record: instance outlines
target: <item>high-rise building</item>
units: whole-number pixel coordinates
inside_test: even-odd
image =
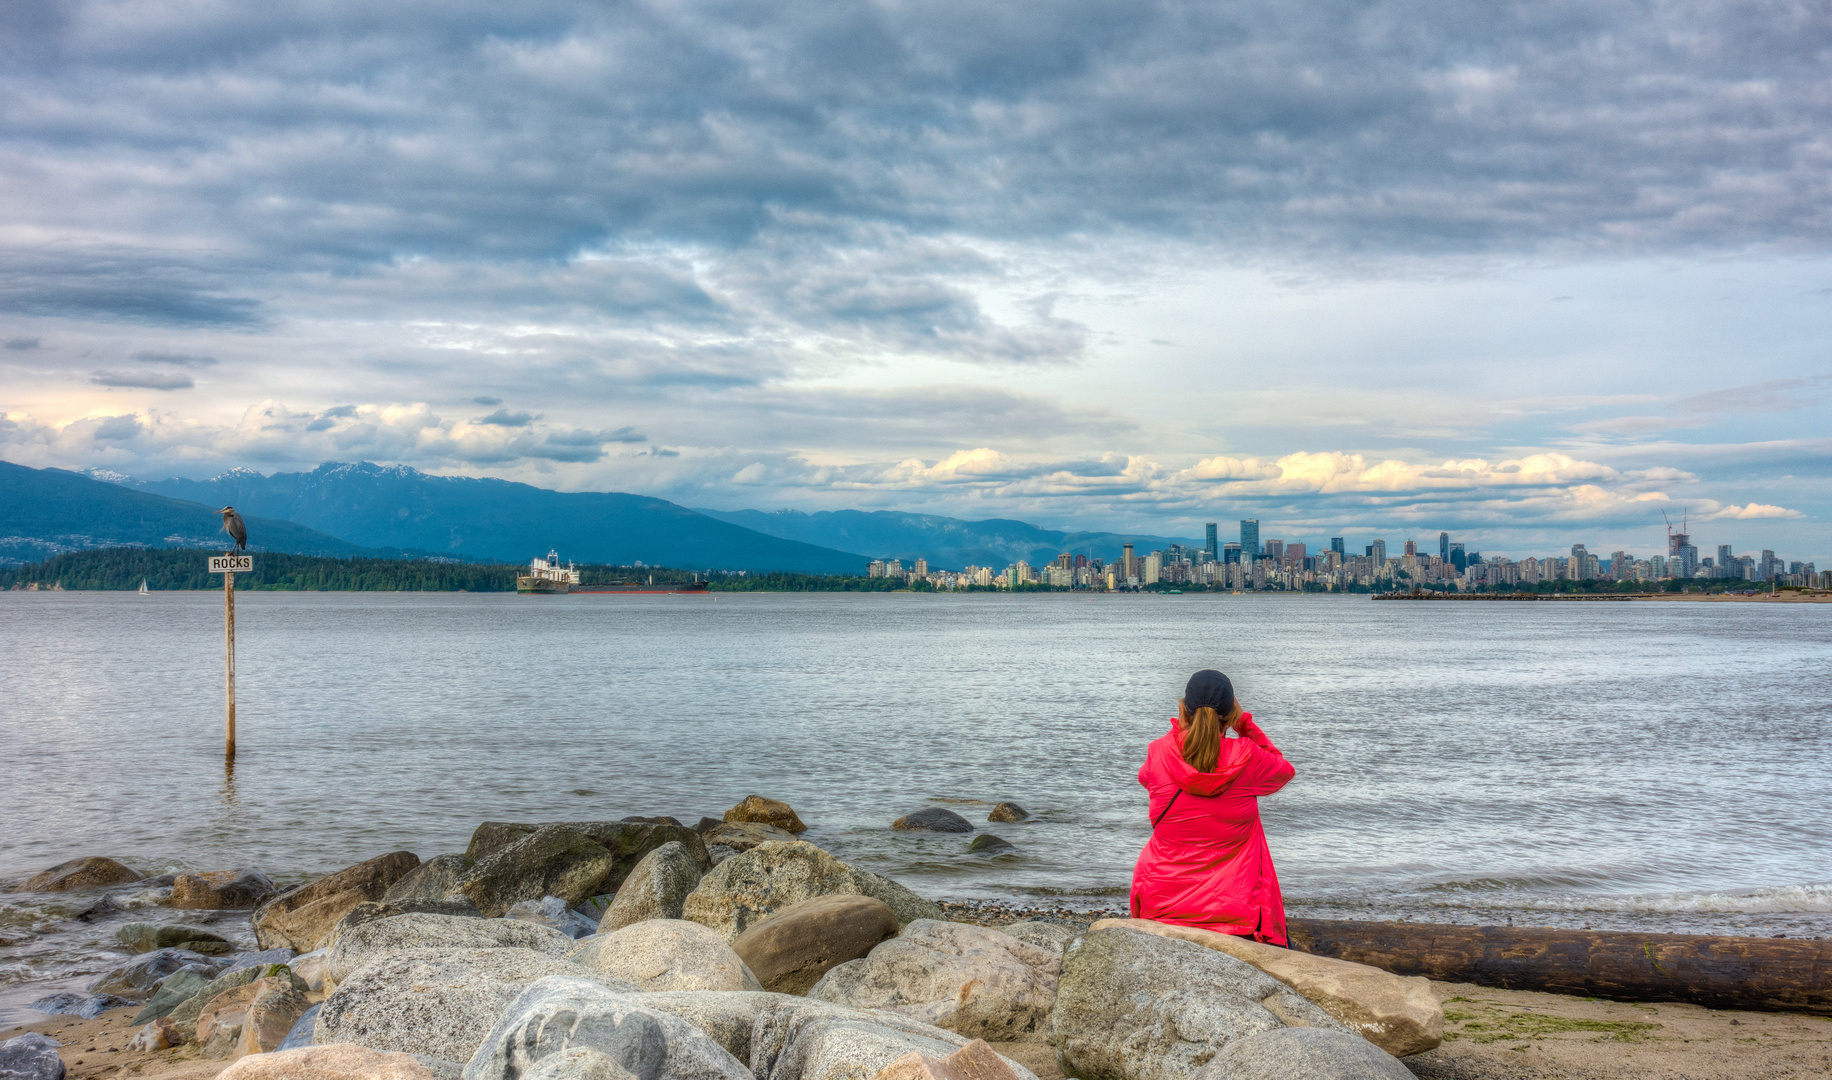
[[[1439,543],[1439,559],[1445,562],[1449,562],[1450,552],[1450,542],[1448,532],[1440,532]]]
[[[1267,539],[1263,547],[1263,553],[1266,558],[1276,561],[1282,559],[1284,552],[1284,544],[1282,540],[1274,539]]]
[[[1074,555],[1072,566],[1073,569],[1082,569],[1090,566],[1090,561],[1088,556],[1081,554]]]
[[[1134,545],[1126,542],[1123,546],[1120,568],[1122,578],[1133,578],[1139,576],[1134,555]]]
[[[1141,582],[1145,585],[1157,584],[1160,579],[1162,570],[1161,554],[1154,552],[1145,557]]]
[[[1243,550],[1241,544],[1234,542],[1230,542],[1223,545],[1221,552],[1221,557],[1224,564],[1238,564],[1241,560]]]
[[[1572,545],[1570,557],[1571,576],[1572,580],[1585,580],[1588,576],[1589,554],[1585,545],[1580,543]]]
[[[927,577],[928,573],[928,565],[926,559],[918,557],[913,564],[912,578],[922,579]]]
[[[1417,556],[1417,546],[1415,541],[1409,539],[1404,543],[1403,552],[1403,556]]]
[[[1294,543],[1285,546],[1283,552],[1283,560],[1295,568],[1301,568],[1307,554],[1306,543]]]
[[[1240,524],[1240,545],[1244,558],[1250,560],[1261,555],[1259,521],[1255,519],[1241,519]]]
[[[1345,556],[1346,554],[1344,543],[1344,537],[1339,536],[1331,538],[1330,543],[1330,550],[1340,556]]]
[[[1453,542],[1449,545],[1448,562],[1460,573],[1467,568],[1467,559],[1464,542]]]
[[[1209,559],[1213,561],[1218,558],[1218,523],[1206,523],[1206,548]]]
[[[1368,555],[1375,561],[1375,569],[1377,573],[1385,563],[1387,557],[1385,540],[1377,539],[1368,547]]]
[[[1612,553],[1610,563],[1610,578],[1619,581],[1626,581],[1633,580],[1634,574],[1633,559],[1624,551],[1619,550]]]
[[[1074,565],[1074,557],[1072,553],[1062,553],[1057,557],[1055,565],[1060,568],[1066,570],[1072,569]]]
[[[1733,546],[1729,544],[1719,544],[1717,548],[1716,562],[1717,568],[1716,576],[1723,578],[1730,578],[1738,576],[1737,562],[1733,553]]]

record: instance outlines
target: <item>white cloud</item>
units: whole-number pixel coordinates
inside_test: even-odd
[[[1751,502],[1743,506],[1733,505],[1726,506],[1709,516],[1711,520],[1796,519],[1804,518],[1806,516],[1798,511],[1778,506]]]

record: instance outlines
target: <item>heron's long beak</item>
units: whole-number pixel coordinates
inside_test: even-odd
[[[220,510],[216,513],[222,514],[226,514],[232,511],[232,507],[225,507]]]

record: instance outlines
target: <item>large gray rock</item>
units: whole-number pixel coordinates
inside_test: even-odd
[[[889,879],[851,867],[811,844],[797,841],[766,843],[722,862],[704,877],[683,905],[683,918],[711,926],[733,941],[754,922],[790,905],[819,896],[836,895],[866,895],[887,903],[902,925],[921,918],[944,919],[942,910]]]
[[[227,966],[227,962],[190,951],[175,949],[160,949],[122,964],[102,974],[87,987],[91,992],[116,994],[131,997],[145,995],[161,980],[187,966],[193,966],[213,977]]]
[[[969,1042],[964,1037],[891,1012],[871,1012],[789,997],[784,1004],[767,1006],[760,1011],[754,1025],[751,1064],[757,1080],[870,1080],[891,1063],[912,1052],[943,1059]],[[1004,1059],[1020,1080],[1037,1080],[1033,1073],[1009,1059]]]
[[[344,934],[331,950],[326,975],[333,984],[340,984],[365,963],[385,954],[410,950],[439,949],[469,950],[486,949],[526,949],[557,960],[575,947],[575,940],[551,928],[523,921],[478,919],[455,916],[415,913],[382,919],[363,924]]]
[[[354,1043],[374,1049],[423,1054],[449,1061],[468,1061],[507,1009],[527,987],[548,976],[565,975],[612,989],[631,989],[623,984],[610,984],[583,967],[519,947],[478,949],[418,949],[380,954],[349,975],[324,1002],[314,1029],[314,1044]]]
[[[1388,1053],[1361,1036],[1317,1028],[1287,1028],[1264,1032],[1232,1041],[1194,1074],[1195,1080],[1333,1080],[1413,1080],[1413,1073]]]
[[[767,1008],[801,1002],[805,999],[774,993],[751,991],[669,991],[640,993],[634,996],[640,1003],[683,1020],[707,1035],[742,1061],[749,1062],[752,1032],[757,1016]]]
[[[397,902],[413,900],[429,901],[463,899],[460,886],[463,876],[473,868],[475,860],[464,854],[443,854],[422,862],[391,884],[380,899],[384,902]]]
[[[678,841],[670,841],[648,853],[640,860],[625,879],[599,923],[598,933],[610,933],[637,922],[653,919],[679,919],[687,896],[697,887],[702,875],[700,864],[686,846]]]
[[[905,831],[927,831],[953,833],[972,833],[973,827],[965,818],[954,812],[938,806],[914,811],[893,821],[892,828]]]
[[[360,903],[380,900],[390,887],[420,864],[417,855],[407,851],[395,851],[361,862],[273,897],[258,908],[252,918],[257,941],[264,949],[283,947],[306,953],[322,947],[339,921]]]
[[[320,942],[319,950],[330,950],[350,930],[367,923],[406,914],[427,914],[478,919],[483,918],[482,912],[467,898],[461,894],[454,898],[442,899],[411,898],[395,901],[363,902],[351,909]]]
[[[0,1043],[0,1080],[64,1080],[66,1069],[59,1055],[57,1041],[40,1033],[31,1032]]]
[[[105,857],[83,857],[61,863],[27,879],[16,887],[15,891],[28,892],[65,892],[140,881],[144,876],[119,862]]]
[[[644,991],[696,990],[731,991],[763,989],[719,933],[701,924],[683,920],[647,920],[606,935],[597,935],[585,940],[565,958]]]
[[[706,1034],[674,1016],[645,1005],[628,993],[615,992],[589,980],[560,976],[533,983],[503,1012],[501,1021],[489,1032],[465,1069],[464,1080],[515,1080],[526,1076],[546,1058],[578,1046],[600,1052],[640,1080],[753,1080],[745,1065]]]
[[[1060,955],[1067,941],[1077,932],[1062,924],[1040,920],[1026,920],[1002,927],[1003,932],[1026,943],[1049,949]]]
[[[686,846],[703,870],[710,869],[712,863],[705,844],[694,829],[678,825],[621,821],[556,823],[582,832],[613,855],[615,865],[598,892],[614,892],[633,868],[647,853],[668,842],[680,842]],[[476,830],[465,855],[478,860],[545,826],[530,824],[486,822]]]
[[[1071,940],[1064,951],[1050,1033],[1065,1074],[1088,1080],[1184,1080],[1234,1040],[1293,1025],[1345,1031],[1345,1027],[1282,982],[1233,957],[1189,942],[1123,929],[1092,931]]]
[[[877,945],[898,933],[898,921],[889,906],[874,897],[851,895],[817,897],[784,907],[751,925],[733,944],[733,948],[766,990],[787,994],[804,994],[835,966],[867,956]]]
[[[994,929],[966,924],[921,920],[910,924],[901,935],[876,946],[867,957],[837,965],[807,993],[811,999],[859,1008],[894,1011],[964,1036],[998,1042],[1044,1041],[1061,964],[1058,953],[1025,943]]]
[[[489,918],[501,917],[514,904],[551,895],[562,897],[569,906],[597,893],[615,869],[615,856],[584,832],[569,825],[546,825],[482,856],[460,882],[460,890]]]
[[[72,1015],[87,1019],[96,1019],[102,1012],[134,1004],[130,1000],[110,994],[89,995],[73,992],[61,992],[36,999],[28,1006],[34,1010],[55,1015]]]

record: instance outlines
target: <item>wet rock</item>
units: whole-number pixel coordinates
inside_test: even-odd
[[[303,984],[295,979],[285,965],[271,965],[264,968],[246,968],[220,975],[205,987],[172,1010],[168,1016],[188,1042],[195,1040],[197,1022],[202,1013],[221,996],[263,979],[278,980],[300,991],[304,990]]]
[[[879,943],[898,934],[898,920],[888,905],[872,897],[857,895],[834,895],[817,897],[789,905],[750,925],[733,943],[734,950],[767,991],[795,995],[804,994],[830,970],[840,964],[867,956]]]
[[[195,1028],[195,1041],[200,1045],[203,1058],[223,1060],[251,1053],[262,1053],[275,1049],[309,1005],[305,997],[287,978],[262,978],[217,995],[200,1011]]]
[[[794,841],[796,834],[769,824],[737,822],[720,824],[707,832],[704,837],[708,846],[722,846],[737,852],[747,851],[763,843],[775,841]]]
[[[811,844],[797,841],[766,843],[723,862],[705,876],[683,904],[683,917],[717,929],[731,941],[759,919],[791,905],[821,895],[869,895],[889,905],[901,925],[920,918],[944,918],[939,908],[887,878],[851,867]]]
[[[1077,931],[1060,923],[1040,920],[1026,920],[1003,927],[1003,932],[1025,943],[1048,949],[1060,955],[1066,942]]]
[[[316,1045],[350,1041],[376,1049],[421,1053],[449,1061],[469,1061],[512,1003],[531,985],[550,976],[563,975],[608,989],[632,990],[627,984],[613,984],[576,964],[519,948],[419,949],[378,955],[342,981],[325,1001],[313,1034]],[[547,928],[531,927],[563,938]]]
[[[661,825],[682,826],[682,822],[671,816],[637,816],[633,815],[620,819],[620,823],[627,823]]]
[[[985,855],[997,855],[1018,852],[1017,847],[1009,842],[993,834],[982,834],[975,837],[968,847],[969,853]]]
[[[177,1024],[168,1017],[161,1017],[147,1023],[127,1042],[125,1049],[130,1052],[151,1052],[181,1046],[186,1041]]]
[[[0,1043],[0,1080],[64,1080],[66,1069],[58,1054],[59,1042],[34,1031]]]
[[[1093,1080],[1185,1080],[1232,1041],[1293,1025],[1344,1031],[1343,1026],[1285,984],[1228,955],[1192,943],[1123,929],[1091,931],[1070,940],[1065,950],[1055,1006],[1051,1014],[1051,1036],[1065,1074]]]
[[[1377,968],[1335,958],[1312,955],[1217,932],[1136,919],[1108,919],[1093,924],[1096,931],[1120,927],[1193,942],[1244,961],[1287,984],[1349,1028],[1396,1057],[1427,1051],[1441,1044],[1444,1024],[1442,1006],[1423,977],[1401,977]]]
[[[248,967],[263,967],[279,964],[291,965],[296,958],[295,952],[289,948],[276,948],[241,954],[232,957],[228,967],[224,969],[224,973]]]
[[[658,846],[673,841],[683,842],[703,869],[711,868],[711,860],[704,843],[695,830],[682,826],[628,822],[568,822],[559,824],[580,831],[611,853],[614,859],[613,869],[595,893],[614,892],[640,859]],[[545,826],[487,821],[476,830],[466,854],[478,860]]]
[[[228,940],[219,935],[196,927],[177,925],[164,925],[142,922],[129,922],[117,929],[114,937],[135,952],[144,953],[163,948],[184,948],[210,955],[206,950],[197,948],[191,943],[213,943],[227,946]]]
[[[125,910],[111,895],[104,895],[96,900],[85,909],[70,917],[75,921],[87,923],[99,919],[118,914]]]
[[[932,807],[918,810],[897,819],[891,824],[894,829],[909,831],[927,831],[953,833],[971,833],[974,827],[957,813],[940,807]]]
[[[1306,1080],[1413,1080],[1413,1071],[1362,1037],[1341,1032],[1314,1028],[1286,1028],[1256,1034],[1230,1042],[1207,1064],[1194,1073],[1194,1080],[1285,1080],[1296,1077]]]
[[[586,980],[561,976],[544,979],[529,986],[506,1010],[466,1068],[466,1080],[512,1080],[527,1076],[547,1058],[576,1047],[593,1050],[611,1059],[626,1072],[644,1080],[753,1080],[745,1065],[706,1034],[670,1014],[643,1005],[638,999]]]
[[[460,889],[487,918],[498,918],[520,900],[537,900],[550,895],[562,897],[569,905],[601,891],[599,885],[611,876],[616,861],[614,855],[582,831],[566,825],[546,825],[479,858],[471,871],[461,879]]]
[[[651,919],[680,919],[686,898],[699,883],[702,873],[699,863],[685,845],[677,841],[672,841],[651,851],[640,860],[626,878],[600,920],[597,929],[599,933],[610,933],[632,924]]]
[[[1019,805],[1013,802],[1001,802],[994,807],[987,818],[988,822],[1007,823],[1015,823],[1025,821],[1032,815]]]
[[[243,1058],[218,1075],[217,1080],[438,1080],[435,1073],[411,1054],[380,1051],[356,1045],[342,1044],[287,1049],[279,1052]]]
[[[727,823],[757,823],[769,825],[798,834],[808,829],[789,804],[752,794],[723,814],[723,821]]]
[[[313,1045],[313,1034],[317,1018],[322,1008],[322,1003],[313,1005],[300,1015],[276,1050],[281,1051],[290,1050]]]
[[[33,1000],[29,1007],[40,1012],[57,1015],[74,1015],[86,1019],[94,1019],[105,1011],[134,1004],[130,1000],[110,994],[98,994],[90,995],[72,992],[62,992]]]
[[[26,879],[14,890],[24,892],[65,892],[140,881],[143,876],[120,862],[106,857],[85,857],[66,861]]]
[[[182,968],[191,965],[210,973],[213,977],[227,966],[226,962],[186,950],[160,949],[118,966],[100,976],[87,987],[91,992],[116,994],[132,997],[150,991],[156,983]]]
[[[868,1080],[911,1052],[944,1059],[966,1045],[969,1039],[894,1013],[866,1011],[788,997],[787,1003],[762,1009],[755,1022],[752,1045],[752,1066],[757,1080]],[[1031,1072],[1004,1058],[1019,1080],[1037,1080]]]
[[[444,854],[422,862],[395,881],[379,899],[386,903],[414,900],[443,900],[464,899],[459,884],[465,874],[474,866],[475,860],[464,854]]]
[[[482,919],[414,913],[366,923],[344,935],[330,951],[326,977],[334,984],[340,984],[358,968],[385,954],[409,950],[448,949],[460,950],[503,949],[530,950],[548,958],[559,959],[576,947],[576,941],[548,927],[522,921]]]
[[[922,919],[909,925],[900,936],[876,946],[867,957],[834,967],[808,992],[811,999],[859,1008],[890,1010],[965,1036],[1000,1041],[1044,1041],[1061,963],[1057,953],[1025,943],[991,928]]]
[[[278,891],[271,880],[259,872],[248,870],[225,870],[177,875],[172,886],[172,892],[165,904],[169,907],[191,910],[239,910],[256,908]],[[270,944],[262,941],[263,948]]]
[[[574,939],[582,938],[597,932],[597,922],[571,909],[567,901],[560,897],[548,896],[539,901],[524,901],[512,906],[504,915],[506,919],[530,922],[550,927]]]
[[[188,966],[168,976],[159,983],[152,997],[130,1022],[135,1025],[142,1025],[169,1014],[186,1001],[200,992],[213,981],[214,975],[204,969]]]
[[[877,1074],[872,1080],[1017,1080],[1017,1073],[1009,1063],[998,1055],[986,1041],[975,1039],[953,1054],[939,1058],[913,1051],[894,1061]]]
[[[733,991],[762,989],[721,934],[698,923],[682,920],[647,920],[583,942],[565,958],[642,991],[699,990]]]
[[[418,857],[411,852],[397,851],[366,860],[309,883],[290,889],[261,904],[253,918],[256,939],[262,948],[290,948],[299,953],[316,950],[340,920],[360,903],[380,900],[391,886],[420,865]]]

